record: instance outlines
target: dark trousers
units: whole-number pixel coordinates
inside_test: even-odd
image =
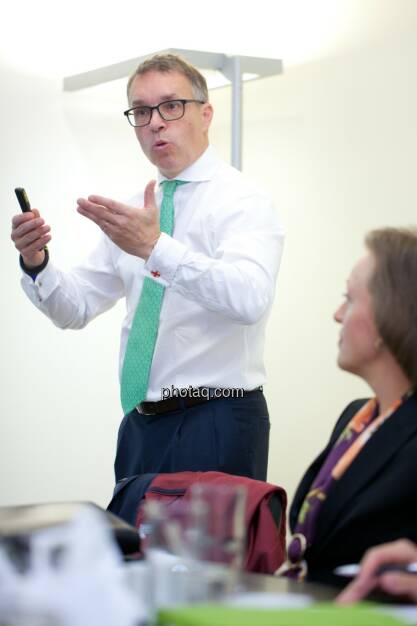
[[[266,481],[268,455],[270,422],[266,402],[262,391],[257,390],[247,394],[242,398],[224,398],[214,399],[193,407],[150,416],[139,414],[135,409],[124,417],[119,428],[115,466],[116,482],[125,477],[148,473],[170,473],[184,471],[220,471]]]

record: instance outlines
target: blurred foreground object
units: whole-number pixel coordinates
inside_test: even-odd
[[[0,546],[0,623],[33,624],[69,626],[136,626],[146,618],[145,609],[136,599],[125,583],[121,554],[115,543],[104,513],[92,506],[83,506],[69,521],[21,536],[20,545],[16,542],[16,536],[7,538],[4,534]]]

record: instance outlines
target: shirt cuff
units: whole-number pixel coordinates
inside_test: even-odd
[[[174,239],[165,233],[161,233],[159,238],[146,262],[144,266],[144,271],[145,275],[164,286],[170,286],[174,279],[176,271],[187,251],[187,247],[182,243]]]
[[[22,285],[24,290],[31,300],[39,307],[51,294],[59,284],[59,276],[52,263],[49,263],[42,272],[40,272],[34,279],[24,272],[22,279]]]
[[[24,263],[22,255],[19,255],[19,263],[22,270],[24,272],[31,277],[34,282],[38,274],[43,271],[46,267],[48,263],[49,259],[49,252],[47,247],[45,245],[44,249],[44,253],[45,253],[43,262],[38,266],[32,268],[28,268]]]

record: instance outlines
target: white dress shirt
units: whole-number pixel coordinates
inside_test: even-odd
[[[268,196],[245,178],[240,172],[219,159],[210,146],[198,160],[176,177],[189,183],[176,188],[174,199],[175,219],[173,237],[162,233],[146,263],[142,259],[124,252],[103,234],[97,247],[82,264],[63,274],[51,261],[35,280],[24,273],[21,285],[31,301],[59,327],[77,329],[84,327],[93,318],[112,307],[119,298],[126,297],[126,315],[123,322],[120,349],[120,373],[130,328],[145,276],[164,285],[165,289],[147,396],[148,401],[160,401],[162,388],[212,387],[253,389],[265,383],[263,356],[265,327],[274,296],[275,284],[283,247],[283,229]],[[129,205],[143,207],[142,192],[130,200]],[[163,191],[158,187],[156,198],[159,206]]]

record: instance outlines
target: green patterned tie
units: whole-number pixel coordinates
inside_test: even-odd
[[[121,380],[121,402],[125,414],[129,413],[134,407],[145,399],[147,391],[150,371],[158,330],[159,320],[165,287],[145,276],[142,289],[129,335],[124,359]],[[173,180],[167,180],[163,183],[163,195],[160,212],[160,230],[172,236],[174,221],[174,206],[173,197],[177,186],[184,184],[187,181]]]

